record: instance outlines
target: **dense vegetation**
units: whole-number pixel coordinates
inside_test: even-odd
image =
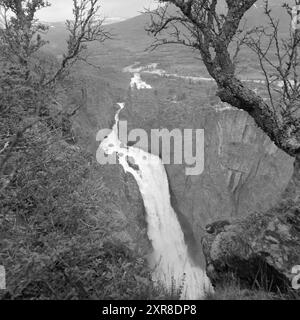
[[[94,163],[93,156],[78,147],[69,145],[62,139],[60,134],[48,129],[45,125],[39,125],[26,134],[27,145],[25,151],[18,151],[19,165],[8,187],[1,194],[1,255],[0,263],[6,267],[8,285],[6,297],[16,299],[130,299],[151,297],[151,283],[148,271],[144,260],[123,244],[110,237],[113,228],[110,216],[112,196],[110,190],[105,186],[98,166]]]
[[[47,28],[34,21],[34,15],[38,9],[48,6],[44,1],[34,1],[30,7],[27,1],[0,1],[1,8],[14,13],[0,33],[1,56],[0,79],[0,253],[0,264],[5,267],[7,274],[7,291],[0,291],[0,299],[155,299],[161,297],[163,290],[154,287],[147,264],[141,252],[115,237],[116,226],[115,211],[122,207],[121,201],[106,183],[105,176],[106,169],[96,163],[95,155],[79,144],[73,130],[73,118],[79,106],[68,95],[68,90],[75,84],[69,73],[85,48],[78,36],[71,33],[68,43],[68,50],[62,62],[40,50],[44,44],[39,34]],[[88,1],[74,1],[79,5]],[[88,24],[89,28],[95,27],[94,23]],[[96,31],[100,32],[101,24]],[[79,6],[79,10],[87,10]],[[73,26],[69,23],[70,31]]]

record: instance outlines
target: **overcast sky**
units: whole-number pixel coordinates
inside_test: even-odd
[[[155,0],[100,0],[103,15],[107,17],[118,17],[125,18],[132,17],[136,15],[146,7],[154,6]],[[52,6],[48,8],[41,10],[39,14],[39,18],[43,21],[62,21],[67,19],[71,17],[72,11],[72,0],[48,0]]]

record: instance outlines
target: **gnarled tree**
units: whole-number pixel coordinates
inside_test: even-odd
[[[291,28],[290,38],[280,41],[278,29],[278,23],[271,15],[267,2],[265,6],[265,12],[270,20],[270,33],[268,34],[265,28],[256,28],[252,30],[240,30],[241,21],[249,9],[254,6],[257,0],[243,0],[239,1],[229,0],[224,1],[216,0],[159,0],[165,6],[160,6],[155,12],[151,12],[152,21],[148,29],[156,38],[153,46],[155,47],[166,44],[181,44],[198,51],[209,73],[216,81],[218,88],[217,94],[222,101],[247,112],[252,116],[259,128],[263,130],[277,146],[295,159],[295,173],[293,178],[294,186],[297,186],[297,194],[300,194],[300,119],[299,110],[300,106],[299,93],[299,58],[298,49],[300,41],[300,32]],[[242,43],[247,45],[257,53],[259,62],[267,77],[266,82],[270,87],[271,100],[267,101],[253,91],[237,77],[235,63],[237,54]],[[275,81],[281,81],[282,87],[280,103],[275,107],[271,96],[276,93]],[[271,46],[275,47],[277,61],[272,61],[268,54]],[[265,63],[274,68],[273,79],[269,78],[268,72],[264,69]],[[239,49],[235,52],[230,51],[230,46],[237,41]],[[260,45],[263,35],[270,41],[266,46]],[[218,10],[218,5],[223,2],[227,4],[225,10]],[[291,8],[286,4],[286,9],[293,20]],[[176,7],[178,11],[169,10],[171,5]],[[294,3],[299,5],[299,0]]]
[[[290,29],[282,39],[278,20],[273,17],[267,0],[262,7],[268,22],[265,26],[244,30],[242,22],[246,14],[254,5],[261,4],[259,0],[160,0],[161,5],[155,12],[151,12],[151,25],[147,28],[155,37],[153,48],[166,44],[181,44],[198,52],[211,77],[216,81],[218,89],[217,94],[222,101],[249,113],[257,124],[281,150],[295,158],[294,173],[279,205],[266,213],[257,213],[216,231],[214,227],[206,229],[213,235],[204,238],[203,247],[207,262],[207,273],[216,284],[228,272],[234,272],[240,280],[245,280],[251,285],[257,282],[262,286],[272,290],[283,289],[290,285],[293,277],[292,267],[300,264],[300,211],[299,207],[300,199],[300,99],[299,58],[300,30],[297,30],[297,10],[293,10],[292,4],[299,9],[300,0],[281,5],[289,17]],[[256,54],[258,65],[265,77],[264,81],[268,94],[267,100],[253,91],[237,76],[236,65],[237,57],[242,45],[245,45]]]

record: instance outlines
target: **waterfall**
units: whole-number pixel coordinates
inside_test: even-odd
[[[187,246],[184,239],[184,235],[176,214],[171,205],[168,179],[164,166],[159,157],[145,152],[138,148],[123,146],[118,136],[118,132],[119,114],[126,104],[120,103],[118,112],[115,117],[115,124],[111,132],[101,143],[97,152],[97,156],[98,162],[102,150],[107,154],[117,153],[120,163],[125,171],[131,173],[137,182],[143,199],[147,215],[148,235],[153,247],[153,253],[150,259],[150,263],[154,270],[152,276],[154,281],[162,283],[168,288],[181,285],[183,289],[181,298],[190,300],[203,298],[206,292],[210,292],[212,289],[210,282],[204,271],[192,261],[189,255]]]

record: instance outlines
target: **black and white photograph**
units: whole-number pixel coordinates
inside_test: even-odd
[[[97,319],[117,317],[127,319],[153,315],[199,317],[205,301],[236,300],[300,300],[300,0],[0,0],[0,306],[8,301],[94,301],[97,308]]]

